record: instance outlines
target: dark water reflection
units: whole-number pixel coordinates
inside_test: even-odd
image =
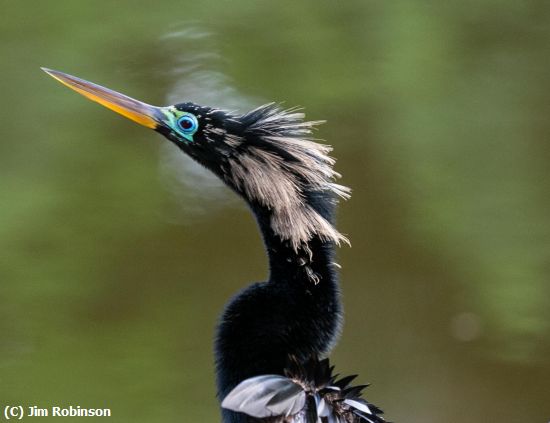
[[[550,310],[547,305],[550,294],[550,182],[548,41],[550,37],[550,6],[544,2],[365,2],[360,0],[320,4],[312,2],[119,2],[100,7],[94,2],[5,3],[1,19],[2,99],[0,158],[0,293],[0,398],[2,403],[112,407],[115,421],[216,421],[211,346],[216,317],[227,298],[247,281],[264,279],[266,266],[255,225],[243,206],[215,181],[181,160],[156,136],[62,89],[38,70],[39,65],[59,68],[155,104],[183,98],[241,110],[271,100],[306,106],[309,118],[329,120],[318,134],[333,144],[344,183],[354,188],[353,198],[341,207],[339,225],[351,238],[353,247],[340,250],[347,325],[333,358],[342,373],[356,372],[373,384],[368,398],[384,406],[391,420],[406,422],[518,421],[541,422],[550,420]]]

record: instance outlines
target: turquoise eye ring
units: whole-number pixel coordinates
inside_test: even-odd
[[[196,118],[192,115],[184,115],[177,120],[178,129],[181,131],[186,134],[193,134],[198,128],[198,122]]]

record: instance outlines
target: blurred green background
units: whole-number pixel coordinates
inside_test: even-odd
[[[339,228],[351,238],[353,247],[339,250],[346,315],[344,333],[332,356],[340,373],[360,373],[360,380],[372,382],[366,397],[386,410],[388,419],[398,422],[547,422],[550,418],[550,14],[547,1],[288,1],[47,1],[31,3],[1,0],[0,47],[2,61],[0,133],[0,405],[111,407],[114,422],[219,422],[213,377],[212,337],[217,317],[227,298],[249,281],[264,279],[268,270],[255,224],[243,205],[231,194],[178,157],[182,154],[158,136],[67,90],[39,70],[40,65],[62,70],[154,104],[192,100],[245,109],[273,100],[306,107],[309,119],[328,119],[318,134],[334,146],[342,182],[355,190],[352,199],[340,206]]]

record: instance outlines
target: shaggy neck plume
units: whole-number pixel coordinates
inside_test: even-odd
[[[349,189],[333,182],[340,175],[333,170],[334,160],[328,154],[331,150],[330,146],[318,143],[311,139],[311,132],[321,121],[303,121],[304,114],[293,110],[282,110],[272,103],[260,107],[238,118],[243,127],[240,137],[231,139],[239,153],[229,157],[223,170],[223,178],[248,201],[257,218],[269,253],[272,275],[281,265],[302,268],[310,278],[317,282],[314,272],[310,265],[316,252],[315,260],[329,263],[331,258],[329,252],[334,244],[348,241],[333,225],[333,211],[339,197],[349,198]]]

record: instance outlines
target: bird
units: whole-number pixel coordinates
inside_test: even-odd
[[[337,265],[334,260],[336,246],[350,241],[336,229],[334,215],[339,199],[351,196],[348,188],[335,182],[341,176],[333,169],[335,161],[330,155],[331,147],[312,137],[312,133],[322,121],[308,121],[300,108],[285,109],[278,103],[269,103],[243,114],[186,102],[164,107],[153,106],[83,79],[59,71],[41,68],[50,76],[80,94],[162,135],[182,151],[214,174],[247,203],[261,232],[269,263],[269,276],[267,281],[251,283],[230,299],[220,317],[214,344],[217,392],[223,423],[385,423],[382,410],[362,397],[362,391],[367,385],[351,385],[356,375],[339,377],[327,358],[341,332],[343,311]]]

